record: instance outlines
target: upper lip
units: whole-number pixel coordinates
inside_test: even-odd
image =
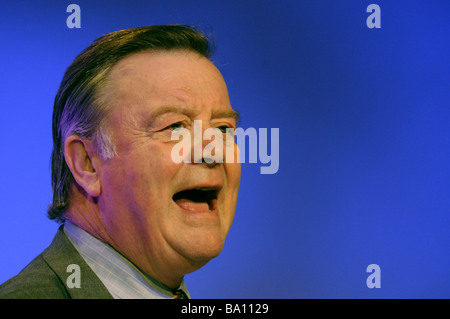
[[[216,191],[216,195],[218,195],[223,186],[224,185],[220,182],[210,183],[212,182],[207,182],[203,183],[197,183],[191,184],[188,186],[181,188],[177,190],[173,193],[173,196],[178,193],[183,191],[192,190],[196,190],[194,189],[208,191],[214,190]]]

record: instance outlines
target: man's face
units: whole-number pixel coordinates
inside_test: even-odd
[[[113,246],[148,273],[164,282],[166,272],[189,272],[195,270],[220,253],[233,219],[236,206],[240,177],[240,166],[237,162],[212,165],[204,163],[175,163],[171,158],[172,147],[179,142],[171,140],[172,131],[181,127],[188,128],[193,136],[194,120],[201,120],[203,130],[212,127],[236,127],[225,83],[220,73],[209,60],[195,53],[179,52],[140,53],[125,58],[115,65],[109,76],[110,83],[103,90],[112,108],[107,121],[111,136],[116,146],[117,156],[103,163],[100,173],[102,193],[98,200],[101,222]]]

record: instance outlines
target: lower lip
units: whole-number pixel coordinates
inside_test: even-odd
[[[213,217],[217,217],[218,215],[218,209],[217,200],[215,199],[211,201],[212,206],[210,210],[208,203],[196,203],[191,201],[185,200],[180,200],[176,202],[174,202],[182,211],[188,214],[198,216]]]

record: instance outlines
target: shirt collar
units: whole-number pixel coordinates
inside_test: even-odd
[[[168,287],[145,274],[130,261],[110,246],[91,235],[66,219],[64,226],[64,230],[72,243],[86,262],[106,287],[111,294],[116,299],[170,299],[174,298],[174,292]],[[190,299],[190,296],[184,281],[184,279],[177,290],[181,289]]]

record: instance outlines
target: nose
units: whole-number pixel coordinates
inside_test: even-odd
[[[193,143],[191,143],[193,148],[191,151],[192,157],[191,159],[192,163],[196,163],[204,165],[209,168],[213,168],[223,163],[224,161],[224,141],[222,132],[218,129],[212,127],[208,124],[205,125],[201,120],[194,120],[194,126]]]
[[[209,157],[203,157],[202,160],[202,164],[210,168],[214,168],[216,166],[222,164],[218,162],[213,158]]]

